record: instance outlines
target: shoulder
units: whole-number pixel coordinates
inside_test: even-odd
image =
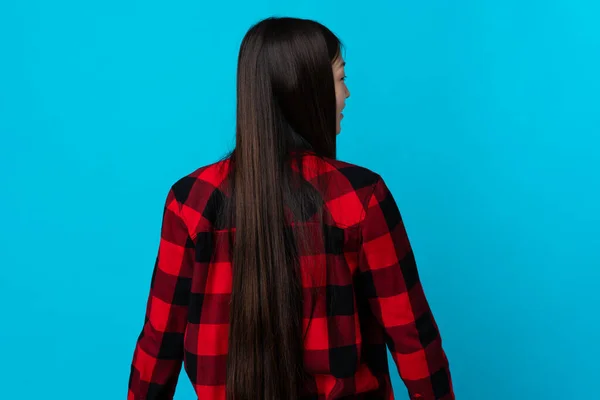
[[[227,175],[229,167],[229,159],[225,159],[206,165],[204,165],[181,177],[172,184],[171,189],[176,198],[182,205],[186,204],[190,201],[190,197],[209,193],[220,188]]]
[[[366,167],[346,161],[337,159],[323,158],[322,162],[327,166],[319,168],[322,172],[317,179],[312,180],[314,184],[319,186],[325,198],[325,204],[334,221],[341,226],[349,227],[358,225],[363,218],[375,189],[382,180],[381,176],[376,172]]]
[[[174,198],[178,204],[181,215],[191,233],[197,232],[200,229],[204,229],[213,222],[209,216],[213,214],[214,206],[220,203],[224,197],[224,193],[223,184],[227,176],[229,169],[229,158],[201,166],[176,180],[171,186],[169,190],[170,196]]]
[[[333,169],[333,173],[338,176],[338,179],[345,180],[356,191],[367,192],[371,193],[376,185],[382,178],[378,173],[366,167],[357,164],[342,160],[326,158],[323,160]]]

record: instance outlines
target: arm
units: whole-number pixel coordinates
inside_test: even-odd
[[[374,187],[365,216],[361,223],[362,242],[359,254],[359,268],[363,289],[373,314],[385,331],[386,342],[402,379],[408,390],[410,399],[433,400],[452,400],[454,397],[447,358],[442,348],[440,334],[421,285],[413,253],[398,208],[392,195],[383,180],[379,178]]]
[[[183,342],[187,319],[187,311],[192,272],[194,247],[180,212],[181,206],[170,189],[164,207],[159,248],[151,280],[150,292],[147,300],[144,324],[135,347],[129,380],[128,400],[157,400],[173,398],[183,359]]]

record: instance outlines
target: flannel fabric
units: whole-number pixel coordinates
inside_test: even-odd
[[[304,367],[313,379],[304,390],[301,400],[363,399],[382,400],[394,399],[388,367],[388,348],[411,399],[454,399],[447,357],[442,347],[440,335],[420,282],[415,260],[397,204],[382,177],[368,169],[338,160],[318,157],[308,150],[301,158],[303,178],[318,191],[324,201],[325,228],[308,220],[304,224],[314,235],[325,239],[299,255],[304,294]],[[203,167],[177,181],[169,190],[165,204],[158,252],[152,275],[144,322],[134,350],[129,381],[128,400],[173,399],[182,364],[199,400],[224,400],[228,338],[229,303],[232,281],[229,243],[225,238],[232,227],[215,226],[217,210],[227,192],[224,184],[231,161],[227,159]],[[311,296],[313,287],[322,289],[316,297]]]

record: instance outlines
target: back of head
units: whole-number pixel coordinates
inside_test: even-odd
[[[295,150],[310,150],[319,156],[336,158],[336,100],[332,64],[341,54],[341,42],[331,31],[315,21],[292,18],[268,18],[253,26],[242,40],[238,61],[236,147],[231,155],[231,200],[224,213],[235,222],[235,243],[232,256],[233,281],[231,305],[226,387],[228,400],[267,400],[296,399],[302,389],[303,379],[302,287],[299,275],[299,246],[307,241],[302,235],[287,228],[285,208],[289,207],[294,215],[306,215],[305,211],[319,209],[319,196],[297,180],[288,161]]]
[[[237,146],[263,143],[268,139],[264,131],[269,129],[275,132],[273,139],[278,141],[269,145],[278,145],[282,151],[296,147],[308,147],[325,156],[335,157],[336,119],[336,102],[331,63],[340,55],[341,44],[338,38],[326,27],[312,20],[289,18],[269,18],[253,26],[243,39],[238,59],[237,96]],[[257,128],[262,128],[261,132],[251,132]]]

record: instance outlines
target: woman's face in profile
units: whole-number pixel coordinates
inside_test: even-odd
[[[341,56],[332,64],[335,85],[336,105],[336,134],[339,134],[341,130],[341,120],[343,116],[342,112],[345,106],[345,100],[351,95],[346,85],[345,80],[345,62]]]

